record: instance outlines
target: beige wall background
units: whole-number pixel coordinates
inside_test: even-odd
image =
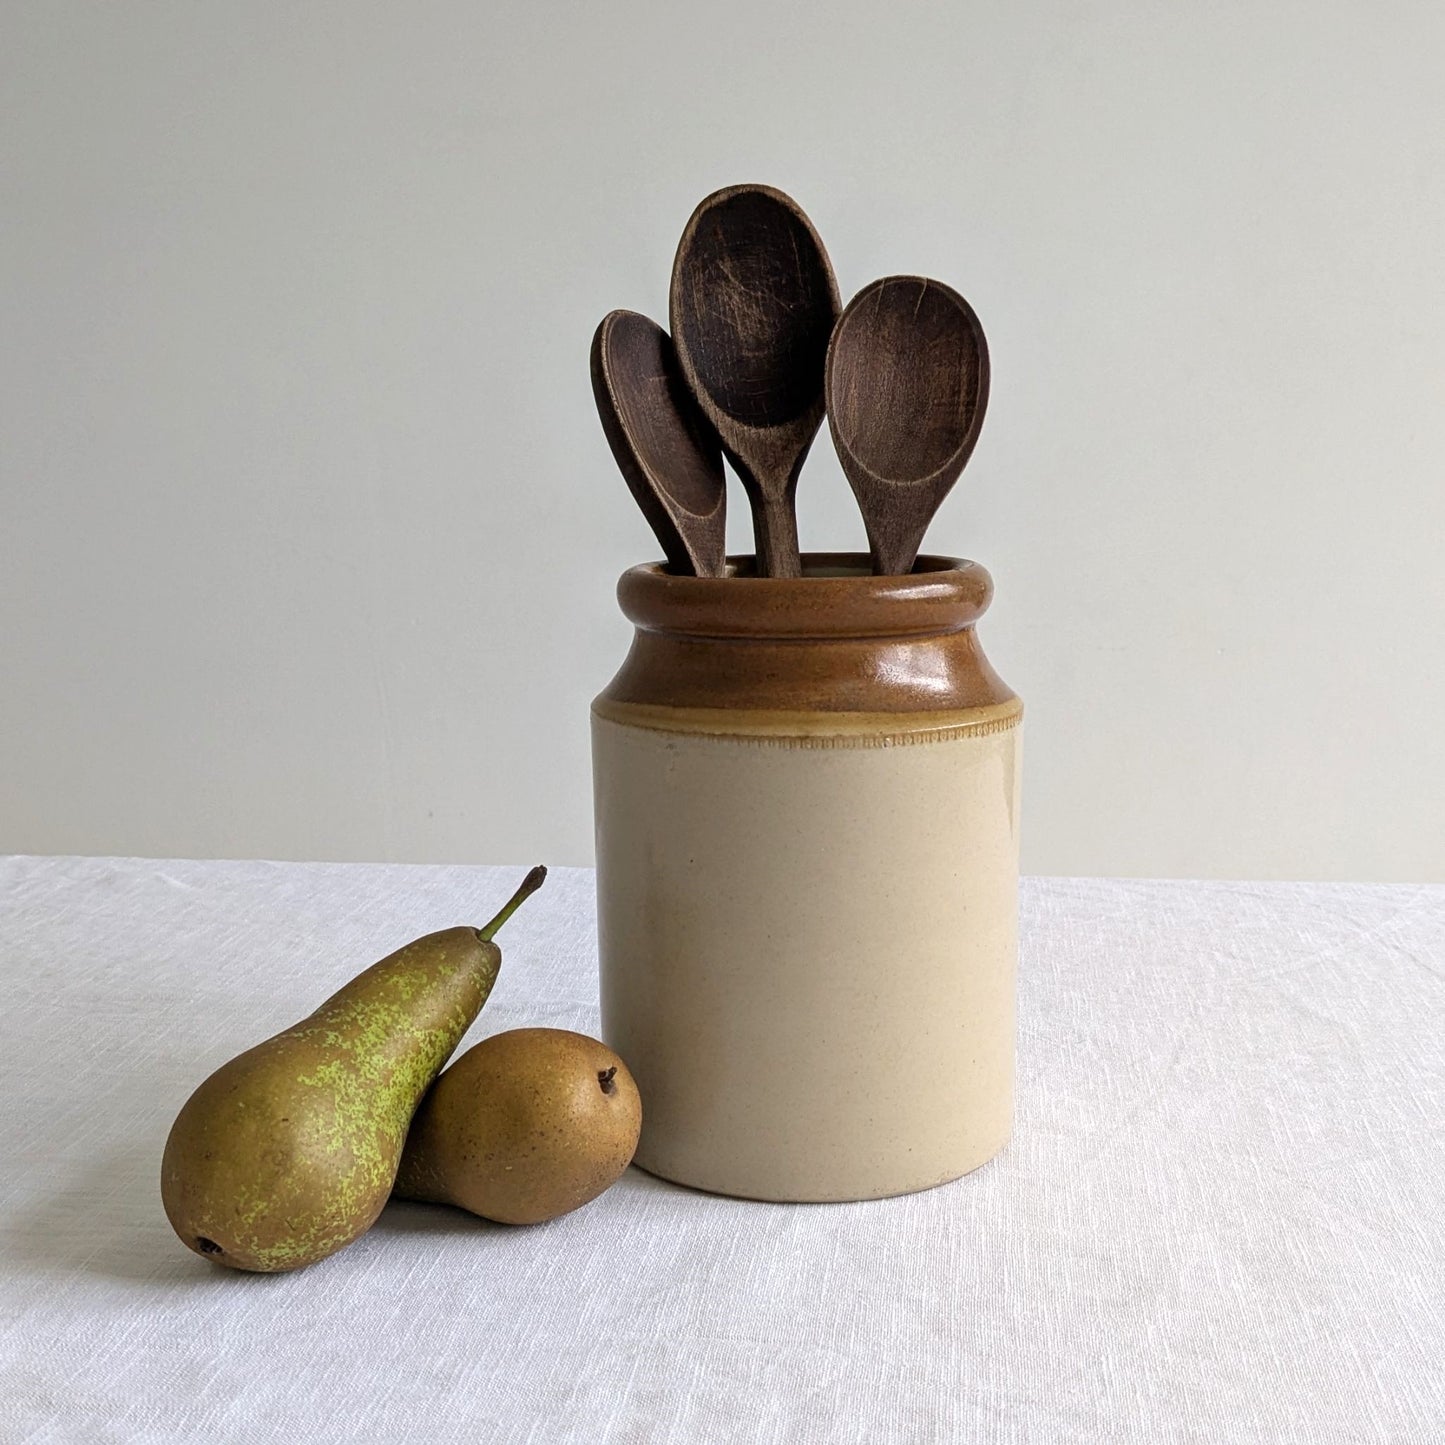
[[[586,705],[623,656],[629,633],[612,600],[616,574],[657,551],[608,456],[591,406],[586,355],[595,321],[616,305],[664,318],[671,253],[693,203],[719,184],[764,179],[797,195],[828,242],[845,296],[887,271],[932,272],[970,296],[992,340],[994,396],[976,457],[930,533],[930,547],[983,560],[998,587],[981,635],[998,668],[1027,699],[1024,864],[1030,872],[1445,880],[1445,263],[1445,10],[1433,3],[1291,3],[731,4],[7,3],[3,6],[0,232],[0,851],[582,863],[592,850]],[[863,530],[825,433],[802,477],[799,515],[806,546],[859,548]],[[745,508],[734,492],[733,547],[746,544]]]

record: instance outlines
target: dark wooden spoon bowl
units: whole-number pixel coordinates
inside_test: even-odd
[[[746,490],[752,508],[760,572],[773,577],[801,576],[794,504],[797,478],[824,413],[823,374],[828,340],[839,311],[838,289],[825,250],[805,213],[784,193],[759,184],[721,189],[701,202],[686,225],[674,262],[670,294],[670,323],[681,369]]]
[[[892,276],[873,282],[850,302],[833,331],[825,364],[828,419],[840,461],[862,511],[876,573],[899,576],[911,570],[930,521],[964,467],[976,443],[986,408],[989,384],[989,357],[982,327],[968,301],[942,282],[915,276]]]
[[[673,571],[705,578],[725,575],[725,485],[720,445],[694,402],[677,364],[673,346],[666,333],[647,317],[624,309],[610,312],[598,326],[591,348],[591,382],[604,433],[625,480],[659,541]]]

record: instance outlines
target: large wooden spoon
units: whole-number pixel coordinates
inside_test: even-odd
[[[829,336],[839,311],[839,295],[830,263],[814,228],[797,204],[781,192],[758,184],[717,190],[697,207],[683,232],[671,277],[670,322],[681,368],[747,492],[752,509],[760,575],[793,578],[801,575],[794,504],[798,474],[824,414],[823,371]]]
[[[703,577],[724,576],[726,487],[719,444],[697,408],[677,366],[673,345],[665,332],[645,315],[616,309],[599,323],[591,348],[591,377],[595,400],[606,437],[623,476],[658,539],[673,571]]]
[[[970,457],[983,421],[989,386],[988,348],[977,316],[964,298],[941,282],[916,276],[894,276],[873,282],[851,301],[835,327],[826,358],[826,393],[829,421],[839,458],[862,511],[876,574],[901,575],[911,571],[929,523]]]

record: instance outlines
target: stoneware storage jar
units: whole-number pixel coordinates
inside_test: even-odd
[[[592,706],[602,1031],[634,1072],[644,1103],[638,1163],[652,1173],[700,1189],[767,1200],[820,1201],[881,1197],[932,1187],[981,1166],[1004,1145],[1011,1129],[1014,1063],[1020,701],[988,664],[974,629],[993,592],[988,572],[971,561],[923,556],[910,576],[871,576],[864,556],[811,554],[800,579],[679,577],[654,564],[632,568],[619,580],[619,603],[637,631],[621,670]]]

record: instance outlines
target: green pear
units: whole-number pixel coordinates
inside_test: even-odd
[[[491,937],[546,877],[541,866],[532,870],[507,905],[484,928],[456,927],[420,937],[357,976],[301,1022],[229,1061],[205,1080],[188,1099],[171,1129],[162,1160],[162,1198],[169,1221],[186,1247],[219,1265],[260,1272],[290,1271],[324,1258],[355,1240],[375,1221],[391,1191],[409,1124],[416,1107],[485,1003],[497,976],[502,953]]]

